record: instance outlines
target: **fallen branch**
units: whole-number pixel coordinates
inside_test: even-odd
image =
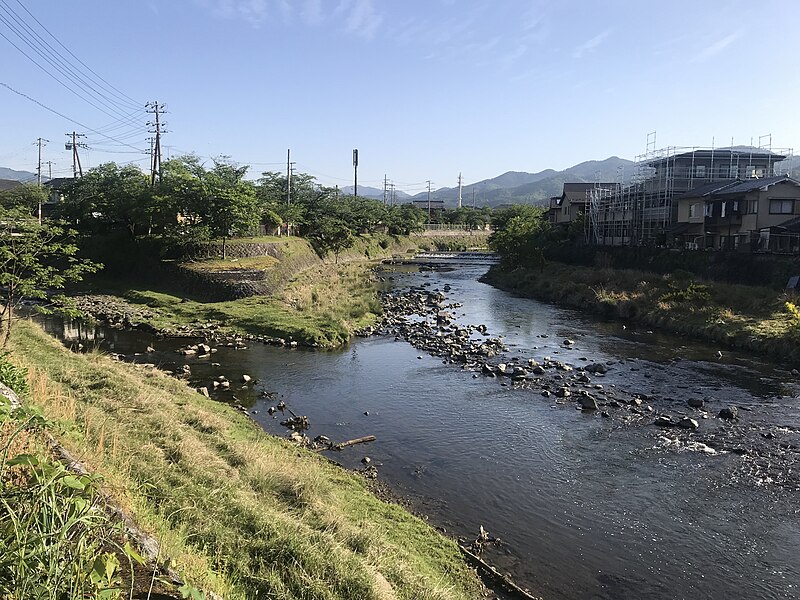
[[[366,436],[350,440],[336,444],[332,444],[330,447],[331,450],[341,450],[347,447],[363,443],[371,442],[376,440],[376,436],[372,435]]]
[[[501,586],[506,590],[516,596],[525,600],[542,600],[541,597],[534,596],[520,587],[492,566],[487,563],[475,554],[465,547],[459,544],[459,548],[466,557],[471,562],[481,571],[483,575]]]

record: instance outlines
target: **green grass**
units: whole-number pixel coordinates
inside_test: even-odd
[[[608,316],[659,327],[677,333],[745,349],[768,353],[800,361],[800,321],[785,307],[791,296],[768,288],[695,280],[687,273],[677,272],[669,276],[634,270],[577,267],[550,261],[542,270],[505,272],[495,266],[486,278],[489,282],[519,294],[586,310]]]
[[[222,323],[221,331],[236,332],[286,338],[306,344],[315,344],[322,347],[334,347],[347,342],[355,329],[371,323],[380,312],[380,304],[370,279],[369,266],[362,263],[336,265],[319,263],[299,273],[281,289],[271,296],[256,296],[224,302],[201,302],[188,300],[175,295],[153,290],[131,288],[117,289],[116,293],[131,304],[144,304],[151,308],[154,315],[150,323],[160,329],[173,329],[180,325],[200,324],[209,321]]]
[[[118,502],[161,541],[163,552],[193,584],[229,598],[322,599],[456,599],[481,597],[481,584],[461,560],[457,546],[408,512],[375,498],[361,478],[329,463],[322,457],[268,435],[235,410],[204,397],[158,371],[116,362],[98,353],[83,355],[70,353],[33,324],[24,321],[16,326],[11,340],[12,360],[29,370],[32,402],[63,427],[62,442],[94,471],[101,474]]]

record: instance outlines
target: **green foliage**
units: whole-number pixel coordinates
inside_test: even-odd
[[[659,299],[660,302],[668,303],[691,304],[695,304],[699,308],[705,305],[705,303],[711,300],[711,295],[709,286],[692,282],[688,283],[684,288],[671,282],[669,286],[669,291],[662,295]]]
[[[20,396],[26,396],[29,392],[29,388],[27,379],[28,371],[27,369],[14,365],[8,358],[8,353],[0,355],[0,382],[9,387]]]
[[[791,317],[792,323],[795,326],[800,325],[800,309],[795,303],[791,302],[785,302],[784,307]]]
[[[116,599],[121,597],[119,571],[120,563],[115,554],[103,550],[103,546],[113,545],[114,527],[100,505],[98,481],[96,477],[72,473],[59,463],[53,463],[39,453],[22,453],[8,457],[14,442],[22,435],[32,435],[50,425],[38,411],[23,407],[10,410],[8,400],[0,396],[0,427],[12,432],[4,438],[0,468],[0,597],[11,599],[60,600],[64,598],[89,598]]]
[[[0,206],[7,208],[26,208],[32,215],[37,213],[39,205],[47,202],[48,196],[46,189],[34,184],[24,184],[8,190],[0,191]]]
[[[0,208],[0,285],[3,291],[3,304],[0,310],[0,347],[5,345],[10,334],[16,307],[24,298],[36,299],[48,303],[38,305],[41,311],[51,310],[53,306],[67,306],[66,298],[54,295],[54,291],[61,290],[69,282],[80,281],[85,274],[97,271],[101,265],[76,257],[78,248],[72,241],[74,232],[65,229],[54,221],[40,224],[20,208],[10,209]]]
[[[545,263],[543,251],[553,235],[550,224],[543,217],[543,212],[540,208],[522,205],[496,212],[494,221],[495,230],[489,239],[489,247],[501,255],[504,265],[508,268],[541,268]]]

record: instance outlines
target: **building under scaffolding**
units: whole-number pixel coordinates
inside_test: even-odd
[[[633,175],[627,185],[605,186],[597,185],[587,191],[589,214],[586,223],[586,238],[588,243],[602,245],[669,245],[677,218],[677,197],[695,188],[720,180],[761,178],[788,173],[792,149],[771,149],[771,140],[766,147],[741,146],[724,148],[686,147],[668,147],[655,150],[655,136],[649,137],[647,153],[636,157]]]

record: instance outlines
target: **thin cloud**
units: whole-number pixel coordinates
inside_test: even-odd
[[[301,15],[305,23],[313,26],[318,25],[323,21],[321,0],[306,0],[306,1],[302,10]]]
[[[239,18],[249,22],[252,26],[257,27],[267,20],[269,13],[268,0],[198,0],[199,4],[207,9],[215,16],[230,19]]]
[[[606,29],[606,30],[588,40],[574,49],[572,56],[576,59],[579,59],[586,54],[591,53],[607,39],[611,33],[612,29]]]
[[[704,62],[721,53],[741,36],[743,32],[739,31],[727,36],[706,47],[691,59],[692,63]]]
[[[345,28],[348,33],[354,34],[369,40],[373,38],[384,18],[377,13],[373,4],[372,0],[357,0],[348,3],[349,12],[345,20]],[[338,9],[346,2],[342,2]]]

